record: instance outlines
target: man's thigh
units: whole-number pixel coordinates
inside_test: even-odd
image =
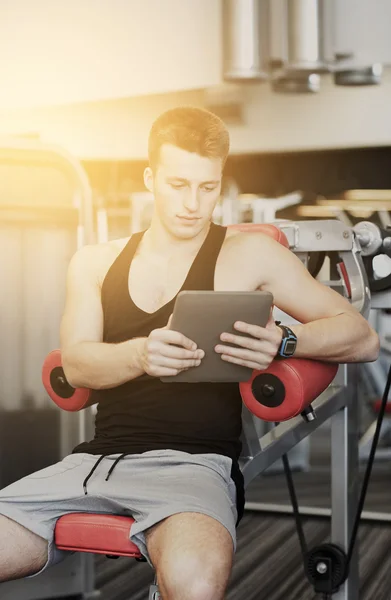
[[[234,550],[232,537],[228,530],[221,523],[209,516],[198,513],[185,512],[173,515],[147,530],[145,534],[148,551],[155,566],[170,555],[189,552],[193,549],[197,549],[201,555],[207,556],[216,552],[232,561]]]

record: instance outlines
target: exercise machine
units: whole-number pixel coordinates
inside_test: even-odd
[[[391,221],[389,212],[391,208],[391,190],[347,190],[341,199],[331,199],[319,198],[316,205],[310,206],[300,205],[297,209],[297,215],[312,218],[318,216],[329,217],[333,215],[348,227],[353,229],[360,243],[361,252],[371,294],[371,310],[368,319],[375,330],[379,333],[381,344],[380,358],[375,363],[365,363],[359,366],[358,374],[360,387],[359,394],[363,409],[367,407],[372,421],[366,428],[361,437],[359,447],[359,456],[361,461],[368,460],[377,424],[377,420],[381,404],[381,396],[386,385],[388,368],[391,361],[391,345],[388,336],[382,331],[389,328],[389,312],[391,308]],[[387,461],[391,459],[391,420],[388,415],[391,407],[390,402],[386,408],[386,417],[383,422],[380,438],[381,445],[376,452],[376,461]],[[354,225],[352,218],[371,218],[375,221],[361,221]],[[374,516],[378,520],[390,520],[385,512]],[[363,420],[367,419],[368,415],[363,414]]]
[[[357,547],[351,544],[357,522],[359,491],[357,487],[358,449],[357,365],[336,365],[300,359],[290,359],[286,361],[274,361],[267,371],[255,373],[250,381],[240,385],[243,401],[243,450],[240,461],[246,487],[256,477],[277,460],[286,457],[287,452],[331,418],[332,437],[332,483],[331,544],[307,550],[304,538],[300,536],[301,549],[305,550],[306,572],[316,591],[340,600],[357,600],[359,587]],[[358,235],[339,221],[316,221],[312,222],[283,222],[277,227],[272,225],[244,224],[233,226],[246,231],[258,231],[270,236],[292,249],[308,267],[311,252],[323,253],[329,260],[330,277],[326,283],[348,298],[364,316],[368,316],[370,304],[370,292]],[[57,521],[56,542],[60,548],[85,552],[94,552],[110,556],[123,555],[141,559],[138,549],[128,540],[133,519],[116,516],[90,515],[66,515]],[[43,368],[43,381],[48,394],[64,410],[77,411],[88,407],[90,402],[90,390],[75,390],[69,386],[61,366],[61,354],[55,350],[48,356]],[[257,433],[255,423],[258,418],[279,424],[260,439]],[[150,591],[150,600],[157,600],[159,593],[155,584]],[[257,506],[247,506],[247,510],[257,510]]]

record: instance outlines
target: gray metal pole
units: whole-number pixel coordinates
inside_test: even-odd
[[[358,475],[359,462],[358,458],[359,428],[359,422],[357,400],[357,384],[358,378],[357,365],[345,365],[347,403],[345,407],[337,412],[331,419],[331,488],[331,542],[340,546],[347,554],[349,546],[358,503],[359,486]],[[359,600],[359,574],[358,551],[357,543],[352,556],[349,571],[349,575],[345,583],[333,597],[334,600]]]

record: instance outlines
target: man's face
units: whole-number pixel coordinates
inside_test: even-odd
[[[158,165],[154,174],[147,168],[145,176],[147,187],[154,193],[156,212],[161,222],[170,234],[180,239],[189,239],[200,233],[207,223],[211,221],[213,211],[220,196],[222,172],[222,160],[218,158],[207,158],[171,145],[166,144],[161,147]]]

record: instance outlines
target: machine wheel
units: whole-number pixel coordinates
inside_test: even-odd
[[[336,592],[346,579],[348,574],[346,553],[338,546],[330,543],[331,544],[323,544],[314,548],[307,553],[305,567],[306,574],[308,579],[313,586],[316,593],[325,593],[332,594]]]

